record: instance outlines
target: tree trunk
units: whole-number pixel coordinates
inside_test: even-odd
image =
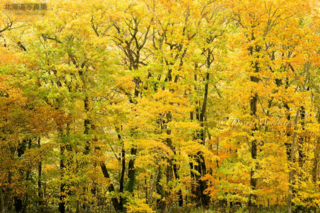
[[[123,193],[124,189],[124,179],[126,167],[125,156],[124,143],[122,146],[122,157],[121,155],[122,168],[120,180],[120,188],[119,192],[122,193]],[[121,209],[124,209],[124,203],[125,205],[124,201],[125,203],[123,196],[120,196],[120,203]]]
[[[23,204],[22,200],[18,197],[15,197],[14,200],[15,211],[18,213],[21,213],[23,208]]]
[[[156,184],[156,189],[157,193],[162,197],[159,199],[157,199],[157,209],[159,209],[163,210],[165,207],[165,202],[163,200],[164,196],[165,198],[165,193],[161,184],[160,185],[160,181],[163,175],[163,172],[161,166],[159,166],[159,168]]]
[[[15,196],[14,199],[14,203],[15,209],[17,213],[21,213],[23,210],[23,202],[20,196]],[[18,154],[18,158],[22,158],[20,157],[25,153],[27,145],[28,140],[24,139],[19,145],[18,149],[17,150]],[[23,175],[23,173],[20,169],[19,172],[22,177]]]
[[[59,200],[60,198],[59,207],[59,211],[60,213],[64,213],[66,212],[65,203],[65,190],[64,177],[65,161],[65,157],[64,155],[65,149],[64,145],[60,145],[60,168],[61,178],[60,193]]]
[[[5,208],[4,198],[3,193],[3,189],[1,185],[0,187],[0,206],[1,208],[0,209],[1,213],[4,213],[6,211]]]
[[[250,103],[250,113],[254,120],[256,117],[257,109],[258,95],[255,91],[251,96]],[[256,202],[256,196],[253,191],[253,193],[250,193],[249,198],[248,204],[249,212],[252,213],[256,212],[256,208],[257,206],[255,202]],[[251,168],[250,177],[250,186],[252,190],[252,191],[256,190],[257,183],[257,179],[254,177],[255,173],[256,168],[257,170],[257,165],[256,163],[254,168]],[[251,156],[254,161],[257,159],[257,140],[253,139],[251,146]],[[255,48],[251,47],[249,49],[251,57],[252,56],[254,55],[254,52],[260,52],[260,48],[259,46],[255,46]],[[256,74],[260,72],[259,61],[258,63],[257,61],[252,63],[254,70]],[[254,76],[250,76],[250,81],[254,83],[258,83],[260,79]],[[253,127],[251,135],[254,137],[254,132],[258,130],[257,125],[255,122]],[[254,35],[252,35],[252,40],[255,40]],[[258,57],[256,60],[260,59]]]
[[[158,169],[153,181],[153,183],[150,190],[149,194],[147,194],[147,197],[146,197],[148,205],[149,205],[150,208],[151,206],[152,196],[156,187],[158,181],[158,177],[160,172],[160,167],[159,165],[159,169]]]
[[[38,193],[39,201],[38,205],[39,205],[41,211],[43,211],[43,199],[42,186],[41,182],[42,174],[42,166],[41,157],[38,164]],[[38,147],[40,150],[41,146],[41,141],[39,136],[38,141]]]
[[[207,174],[206,167],[205,159],[202,152],[201,151],[197,153],[196,160],[198,165],[194,168],[198,171],[199,175],[195,175],[197,184],[196,193],[198,204],[200,206],[207,208],[209,207],[209,203],[210,199],[208,195],[203,192],[207,189],[207,185],[206,181],[201,180],[201,177],[205,176]],[[204,119],[206,114],[207,109],[208,93],[210,76],[209,72],[207,72],[205,78],[206,83],[205,84],[205,89],[204,94],[203,101],[200,112],[199,112],[197,117],[200,122],[200,124],[202,128],[199,133],[197,137],[201,140],[201,145],[205,145],[206,136],[204,127],[205,127],[204,123]]]
[[[135,161],[135,157],[137,153],[137,149],[135,148],[131,148],[131,154],[132,156],[130,160],[129,159],[128,172],[128,176],[129,180],[127,190],[131,193],[133,193],[134,189],[135,179],[135,166],[134,168]]]
[[[177,194],[179,198],[178,199],[179,206],[182,207],[183,205],[183,197],[181,189],[180,188]],[[176,179],[180,180],[179,179],[179,177],[177,165],[175,162],[173,165],[173,167],[175,178]],[[175,154],[176,156],[176,153]]]
[[[115,197],[114,196],[111,200],[114,207],[116,211],[120,211],[121,213],[123,210],[123,206],[119,203],[117,198]],[[103,174],[105,178],[109,179],[110,181],[111,183],[110,175],[109,175],[108,171],[104,162],[100,162],[100,166]],[[110,183],[108,187],[108,191],[110,192],[114,192],[115,190],[113,185],[114,184]]]
[[[290,169],[289,176],[289,181],[288,198],[288,202],[287,213],[291,213],[292,211],[292,206],[293,188],[292,182],[293,178],[293,169]],[[296,131],[294,131],[292,140],[291,155],[290,153],[291,159],[290,158],[291,165],[294,161],[295,143],[296,135]],[[294,125],[295,125],[294,130],[297,130],[297,123],[299,112],[300,110],[298,109],[297,111],[295,120]]]

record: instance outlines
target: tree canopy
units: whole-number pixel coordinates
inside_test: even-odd
[[[319,163],[320,151],[320,56],[320,45],[318,3],[312,0],[92,0],[58,0],[49,2],[31,1],[7,1],[0,4],[0,212],[77,212],[192,212],[199,208],[214,212],[265,212],[269,211],[306,212],[320,209]]]

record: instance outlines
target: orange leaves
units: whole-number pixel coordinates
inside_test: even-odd
[[[0,66],[16,65],[19,64],[21,60],[19,56],[15,53],[11,51],[9,51],[5,48],[1,47],[0,50],[0,59],[1,57]]]
[[[129,76],[124,76],[126,77],[117,78],[117,85],[116,83],[115,87],[118,88],[125,93],[127,92],[131,92],[134,88],[135,86],[133,81],[133,77]]]
[[[26,177],[30,169],[31,178],[37,177],[40,163],[43,169],[40,183],[46,183],[49,191],[43,197],[56,203],[63,201],[56,200],[60,195],[70,210],[96,202],[87,209],[95,211],[94,207],[110,202],[126,203],[128,212],[151,212],[161,205],[174,206],[181,196],[183,201],[191,201],[190,207],[204,194],[209,194],[212,201],[222,200],[248,202],[249,194],[258,196],[257,205],[282,204],[287,194],[289,169],[294,169],[298,178],[295,186],[298,192],[296,202],[302,203],[310,198],[318,199],[315,185],[310,180],[317,169],[314,165],[320,154],[316,153],[319,133],[318,114],[320,102],[318,68],[320,62],[317,30],[320,25],[310,14],[309,1],[261,0],[194,1],[86,0],[76,1],[62,0],[51,3],[53,7],[42,20],[3,34],[10,50],[0,48],[0,107],[1,171],[0,175],[1,185],[5,186],[8,168],[14,168],[13,177],[15,184]],[[294,152],[296,163],[288,164],[288,150],[291,146],[294,133],[300,146]],[[33,178],[26,186],[29,197],[40,188]],[[22,153],[21,140],[33,138],[31,145]],[[257,182],[256,187],[250,187],[250,174]],[[47,136],[40,146],[34,138]],[[296,111],[303,107],[306,113],[296,115]],[[17,42],[26,46],[27,51],[23,51]],[[295,131],[293,122],[296,118],[297,123]],[[21,149],[18,159],[16,149]],[[254,157],[254,146],[257,153]]]
[[[31,131],[35,133],[47,133],[51,131],[56,129],[60,126],[66,123],[68,119],[63,113],[56,110],[49,106],[43,106],[45,107],[41,107],[34,109],[34,113],[30,119],[31,119],[33,124],[32,129]]]

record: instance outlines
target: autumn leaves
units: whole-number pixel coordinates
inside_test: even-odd
[[[22,17],[3,10],[1,29],[0,96],[1,124],[0,128],[1,154],[1,187],[5,194],[0,194],[2,210],[32,211],[36,209],[46,211],[57,209],[61,212],[103,211],[110,210],[134,212],[171,212],[194,207],[213,208],[221,212],[240,202],[243,208],[255,213],[260,208],[286,207],[304,210],[318,207],[319,118],[318,63],[318,21],[309,1],[270,1],[266,0],[246,1],[134,1],[84,0],[75,2],[63,0],[53,5],[40,22],[30,16],[24,23]]]

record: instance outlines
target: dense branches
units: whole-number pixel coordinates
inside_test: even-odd
[[[113,212],[176,212],[198,207],[223,212],[240,207],[256,213],[260,209],[283,208],[289,212],[296,210],[319,209],[319,82],[319,25],[312,1],[229,0],[225,1],[158,1],[154,0],[134,1],[85,0],[73,1],[62,0],[52,3],[40,21],[33,15],[20,11],[0,10],[0,181],[0,211],[33,212]]]

